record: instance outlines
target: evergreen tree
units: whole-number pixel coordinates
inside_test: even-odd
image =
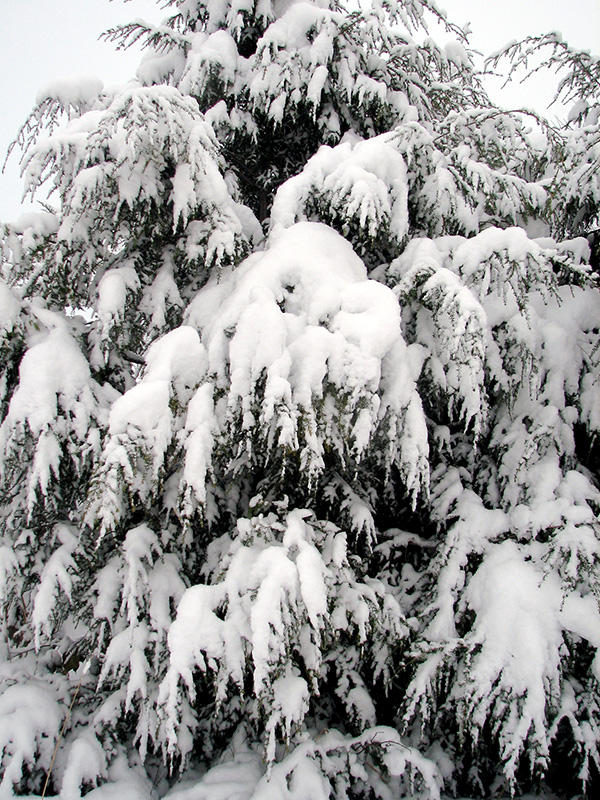
[[[569,83],[579,101],[566,134],[546,126],[548,145],[533,146],[526,117],[497,109],[485,96],[464,34],[429,0],[379,0],[352,12],[333,0],[164,0],[170,14],[159,28],[138,21],[106,33],[122,47],[140,40],[148,51],[133,82],[107,91],[97,80],[55,82],[42,93],[20,136],[26,187],[53,189],[44,210],[3,226],[0,295],[0,607],[0,796],[29,795],[201,798],[430,798],[555,791],[595,796],[600,765],[600,500],[597,434],[600,429],[600,299],[584,234],[599,223],[597,59]],[[441,48],[427,36],[427,20],[439,22],[454,41]],[[516,63],[544,39],[505,51]],[[575,51],[554,42],[565,63]]]

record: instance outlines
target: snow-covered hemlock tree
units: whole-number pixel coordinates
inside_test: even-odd
[[[45,210],[3,226],[0,295],[0,764],[0,798],[43,791],[63,799],[166,796],[174,800],[487,797],[550,790],[596,796],[600,761],[600,453],[600,301],[583,235],[597,225],[600,202],[598,60],[580,61],[555,36],[553,58],[569,67],[578,107],[566,133],[548,131],[546,146],[530,138],[527,118],[495,108],[483,92],[464,35],[428,0],[380,0],[348,12],[335,0],[162,0],[169,16],[159,28],[139,21],[106,34],[122,46],[141,41],[147,52],[133,81],[107,90],[95,79],[58,82],[44,89],[21,135],[26,189],[52,188]],[[428,19],[451,41],[441,48],[427,34]],[[519,63],[533,43],[504,53]]]

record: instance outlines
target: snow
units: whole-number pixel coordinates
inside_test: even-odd
[[[48,236],[56,231],[58,227],[58,222],[57,218],[54,214],[45,212],[30,212],[20,216],[11,226],[15,233],[19,234],[22,238],[22,246],[25,248],[30,248],[34,246],[38,237]]]
[[[114,403],[111,409],[109,420],[109,431],[112,436],[127,433],[132,437],[141,436],[149,441],[154,439],[154,447],[161,451],[167,446],[172,430],[172,414],[169,406],[172,387],[176,396],[184,397],[196,386],[203,372],[205,356],[196,331],[186,325],[175,330],[152,345],[146,356],[147,367],[143,379]]]
[[[531,258],[539,261],[541,250],[537,244],[529,239],[522,228],[514,227],[503,230],[496,228],[489,228],[461,245],[456,250],[454,254],[454,264],[465,277],[471,277],[481,264],[489,260],[492,254],[505,252],[509,261],[517,263],[526,263]]]
[[[4,281],[0,280],[0,317],[3,334],[12,332],[16,325],[20,314],[20,303],[18,298]]]
[[[148,778],[141,769],[131,769],[123,756],[116,758],[108,771],[109,782],[94,789],[84,796],[94,800],[111,800],[117,796],[120,800],[145,800],[152,796],[153,788]]]
[[[96,77],[81,75],[72,75],[46,83],[38,92],[35,104],[40,105],[49,100],[57,101],[65,109],[72,107],[77,108],[88,105],[100,95],[104,87],[102,81]]]
[[[543,751],[547,724],[546,695],[548,685],[552,693],[556,693],[559,680],[562,638],[559,619],[562,597],[557,581],[538,572],[531,562],[526,562],[515,543],[507,541],[493,549],[471,580],[465,594],[466,601],[477,616],[477,635],[482,645],[480,652],[474,657],[474,669],[477,675],[477,685],[465,687],[465,691],[472,695],[476,719],[484,719],[490,706],[501,701],[503,690],[509,687],[512,694],[521,699],[518,719],[511,719],[508,723],[510,738],[503,747],[502,756],[506,760],[509,779],[514,777],[522,744],[527,736],[541,745]]]
[[[277,231],[279,227],[287,227],[310,214],[309,208],[316,203],[328,207],[331,218],[343,220],[343,227],[347,229],[354,217],[360,227],[368,230],[371,236],[383,225],[387,225],[396,242],[402,242],[408,230],[407,194],[408,190],[406,170],[403,158],[389,142],[387,135],[364,141],[349,140],[333,148],[324,146],[307,163],[300,174],[284,183],[276,195],[271,216],[273,230]]]
[[[184,593],[169,633],[170,668],[162,685],[159,699],[174,743],[181,680],[192,698],[195,690],[191,678],[194,667],[217,673],[218,696],[223,698],[227,681],[243,682],[245,660],[251,659],[255,695],[267,717],[266,755],[270,762],[274,759],[277,731],[289,739],[293,729],[302,724],[309,708],[310,686],[295,667],[284,666],[292,641],[310,674],[318,674],[321,667],[319,644],[326,631],[325,622],[335,583],[340,583],[344,602],[339,614],[331,617],[340,632],[357,627],[363,642],[367,639],[367,628],[378,614],[385,629],[403,632],[399,607],[385,593],[385,587],[370,587],[354,579],[346,559],[346,542],[332,525],[325,532],[321,523],[315,527],[309,512],[295,509],[280,523],[273,515],[238,521],[238,536],[215,541],[209,550],[208,561],[218,578],[214,584],[192,586]],[[365,697],[356,691],[357,707],[365,708]]]
[[[22,445],[23,437],[30,436],[36,441],[33,451],[33,468],[29,478],[28,507],[32,509],[36,490],[46,495],[52,474],[57,475],[63,454],[57,440],[58,433],[66,434],[81,452],[94,445],[89,431],[103,415],[99,402],[102,393],[91,377],[88,362],[70,333],[65,319],[40,309],[35,312],[41,320],[47,320],[52,327],[29,348],[23,357],[19,369],[19,385],[11,399],[7,415],[0,427],[0,449],[5,452]],[[56,426],[57,417],[64,421]]]
[[[112,436],[127,433],[133,439],[136,435],[136,429],[140,431],[142,436],[155,438],[157,445],[165,448],[170,437],[172,421],[168,408],[169,400],[169,383],[165,380],[156,380],[149,383],[139,384],[131,389],[113,405],[110,416],[109,431]]]
[[[176,49],[166,53],[157,53],[153,51],[147,52],[143,57],[136,71],[136,77],[140,83],[148,86],[166,83],[169,79],[180,79],[186,64],[185,55]]]
[[[184,393],[195,388],[203,374],[205,369],[205,354],[196,331],[188,326],[182,326],[163,337],[152,345],[145,356],[146,368],[143,381],[149,383],[155,380],[170,382],[179,396],[183,397]]]
[[[590,595],[582,597],[573,594],[566,597],[557,617],[562,627],[590,643],[597,651],[600,647],[600,617],[595,599]],[[596,679],[600,681],[600,659],[597,652],[592,665],[592,671]]]
[[[226,84],[233,84],[238,70],[238,55],[236,43],[228,31],[224,30],[218,30],[208,36],[203,33],[196,33],[192,40],[191,52],[185,61],[185,68],[179,82],[179,89],[186,94],[198,94],[202,89],[202,84],[213,70],[218,69],[221,79]]]
[[[140,284],[137,274],[134,268],[130,266],[126,266],[108,270],[102,276],[99,282],[97,291],[98,295],[96,312],[107,334],[111,327],[122,319],[126,303],[128,291],[137,290]]]
[[[236,215],[236,208],[217,165],[216,140],[212,129],[204,120],[195,101],[169,86],[129,86],[114,95],[105,97],[99,107],[71,120],[64,130],[35,145],[28,153],[25,166],[26,180],[30,191],[35,192],[53,166],[60,169],[63,178],[56,186],[67,210],[60,225],[59,238],[73,248],[78,242],[88,248],[93,240],[100,246],[104,228],[93,224],[101,209],[116,219],[124,206],[141,209],[170,196],[173,204],[173,229],[182,223],[181,243],[192,259],[205,258],[216,265],[231,259],[245,241],[245,232],[253,225],[246,211],[243,224]],[[121,225],[122,244],[118,249],[123,268],[127,270],[136,262],[136,244],[139,240],[134,215]],[[145,305],[158,302],[153,321],[159,326],[165,314],[165,299],[176,304],[180,298],[172,285],[168,293],[145,293]],[[108,337],[115,314],[110,302],[104,311],[104,335]],[[170,178],[171,158],[179,167]],[[80,264],[88,274],[91,266],[84,258]],[[89,297],[81,298],[82,305],[89,305]],[[197,216],[202,216],[203,224],[198,225]],[[127,278],[128,288],[133,286],[132,279]],[[152,283],[145,274],[143,283]]]
[[[283,728],[285,741],[289,742],[292,731],[294,725],[302,721],[309,708],[309,691],[306,681],[294,670],[288,666],[284,675],[275,679],[273,683],[273,698],[272,713],[267,726],[268,736],[266,750],[266,757],[271,764],[275,759],[277,739],[276,735],[278,724]]]
[[[63,710],[50,690],[32,681],[23,681],[19,684],[9,685],[0,696],[0,718],[2,722],[0,729],[0,764],[4,767],[0,787],[0,796],[7,798],[13,796],[13,784],[18,785],[27,769],[37,766],[48,770],[54,747],[54,741],[63,720]]]
[[[171,791],[165,796],[169,800],[251,800],[263,772],[259,756],[244,747],[238,747],[235,753],[235,758],[222,764],[218,764],[207,771],[201,780],[192,781],[189,787],[185,788],[185,778],[181,782],[182,786]]]
[[[58,524],[53,531],[59,542],[59,546],[48,559],[40,575],[39,584],[34,601],[32,613],[32,620],[36,634],[35,643],[37,649],[40,645],[40,633],[42,629],[51,630],[50,622],[57,596],[60,592],[64,593],[70,602],[72,598],[73,573],[77,574],[77,568],[72,556],[77,544],[77,538],[73,530],[63,524]]]
[[[445,44],[443,49],[445,57],[458,68],[469,66],[470,60],[468,55],[463,45],[456,41],[450,41]]]
[[[188,434],[186,446],[186,453],[183,477],[186,483],[202,504],[206,501],[206,486],[207,478],[211,465],[211,460],[214,444],[214,435],[218,430],[214,417],[213,387],[209,384],[204,384],[194,395],[189,404],[186,420],[185,429]]]
[[[146,367],[140,380],[112,404],[108,422],[109,435],[102,454],[102,488],[88,508],[88,519],[94,520],[96,514],[101,515],[103,532],[113,528],[123,507],[123,490],[130,489],[146,500],[152,490],[153,482],[162,471],[165,455],[175,436],[183,425],[181,411],[191,399],[206,369],[206,354],[196,331],[188,326],[181,326],[155,342],[146,353]],[[144,470],[137,463],[138,454],[141,454]]]
[[[99,740],[92,734],[88,735],[84,734],[75,740],[69,750],[67,761],[62,780],[60,797],[66,800],[81,800],[81,784],[96,785],[99,779],[107,779],[107,761],[105,752]],[[106,790],[102,791],[94,788],[90,794],[99,798],[108,794]],[[112,783],[110,797],[116,794],[117,786]],[[139,800],[145,800],[145,795],[138,795]]]
[[[413,398],[415,390],[400,327],[400,311],[392,291],[367,277],[365,267],[347,242],[325,225],[303,222],[283,230],[275,230],[264,252],[249,258],[231,273],[211,282],[188,308],[187,323],[200,329],[208,357],[208,373],[214,375],[217,386],[227,381],[227,410],[232,419],[238,410],[242,412],[242,429],[249,430],[258,422],[250,410],[257,382],[265,376],[259,424],[276,426],[279,446],[297,448],[301,416],[311,418],[314,399],[325,397],[325,378],[349,399],[344,416],[332,409],[332,424],[351,426],[352,448],[359,459],[390,408],[402,415],[410,408],[410,426],[405,430],[412,443],[408,448],[395,441],[402,436],[402,427],[390,429],[390,453],[384,457],[397,460],[409,478],[411,490],[416,493],[425,477],[423,473],[426,433],[419,401]],[[304,459],[310,474],[323,469],[322,450],[307,434]],[[197,421],[204,431],[214,430],[213,424]],[[190,467],[185,470],[197,487]],[[378,387],[384,390],[382,403]],[[203,502],[203,490],[197,498]]]

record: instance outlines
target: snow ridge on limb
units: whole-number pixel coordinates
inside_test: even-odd
[[[408,632],[398,605],[382,582],[357,576],[348,558],[346,534],[330,523],[315,521],[308,511],[297,510],[238,521],[237,531],[214,541],[209,548],[205,571],[206,583],[189,588],[183,597],[169,635],[170,663],[160,692],[159,705],[167,735],[167,751],[172,755],[178,753],[181,702],[178,695],[184,690],[194,702],[196,692],[192,678],[196,668],[213,676],[218,706],[226,706],[239,693],[251,716],[266,717],[265,755],[270,771],[275,759],[278,732],[288,745],[306,738],[307,725],[315,724],[310,699],[319,695],[321,684],[331,676],[337,684],[338,700],[366,739],[374,720],[374,710],[362,676],[367,671],[375,681],[387,679],[391,650]],[[338,661],[333,654],[343,645],[346,655]],[[250,694],[246,696],[248,674],[253,682]]]
[[[6,160],[9,158],[14,148],[18,146],[23,154],[27,153],[32,145],[45,133],[50,134],[65,117],[79,116],[88,111],[102,106],[104,86],[97,77],[79,75],[56,80],[43,86],[37,94],[35,107],[7,151]],[[23,155],[21,162],[23,164],[25,156]]]
[[[257,235],[258,224],[248,209],[242,210],[231,196],[220,171],[218,149],[212,129],[206,124],[194,100],[183,96],[173,87],[133,87],[104,99],[96,108],[74,117],[63,130],[31,146],[25,158],[25,176],[30,191],[50,182],[62,209],[59,213],[26,217],[16,226],[6,225],[3,243],[13,282],[25,283],[26,293],[40,292],[57,303],[96,310],[102,324],[89,330],[95,367],[122,359],[122,351],[138,354],[165,325],[172,326],[181,318],[181,309],[211,271],[242,258]],[[40,258],[42,241],[47,263]]]
[[[145,38],[149,50],[137,74],[143,84],[169,83],[195,98],[215,127],[244,199],[261,219],[267,215],[272,193],[282,181],[299,171],[321,143],[335,145],[348,130],[367,137],[387,131],[409,111],[423,120],[441,119],[449,110],[486,102],[461,30],[447,21],[433,3],[384,3],[348,12],[336,3],[297,2],[273,3],[200,3],[180,9],[167,23],[182,40],[140,22],[109,34],[125,43],[138,35]],[[461,40],[441,49],[430,37],[422,44],[410,33],[426,31],[426,17],[442,20],[451,34]],[[389,27],[390,17],[402,25]]]
[[[469,236],[479,231],[482,225],[514,226],[533,216],[544,214],[549,198],[544,188],[532,179],[539,172],[541,156],[528,143],[526,130],[521,122],[500,112],[479,110],[452,112],[438,125],[435,136],[430,127],[411,118],[410,109],[391,132],[365,139],[348,133],[336,147],[322,146],[297,175],[285,182],[277,191],[271,212],[271,226],[276,230],[303,219],[325,221],[348,239],[369,268],[392,261],[412,237],[423,235],[463,234]]]
[[[32,521],[34,513],[56,513],[62,502],[60,486],[65,477],[71,473],[79,476],[80,483],[74,480],[70,492],[81,490],[82,476],[88,473],[99,452],[109,404],[115,397],[114,391],[99,385],[92,377],[89,365],[76,339],[80,320],[24,304],[29,317],[25,323],[30,339],[25,338],[21,345],[25,351],[20,361],[18,384],[12,394],[0,431],[0,450],[3,454],[0,472],[2,484],[4,524],[9,527]]]
[[[474,458],[457,426],[461,418],[440,416],[440,406],[425,402],[425,410],[439,422],[440,466],[432,469],[431,495],[434,512],[444,532],[425,579],[422,638],[413,653],[416,667],[407,691],[404,724],[434,730],[433,736],[443,736],[442,714],[456,718],[456,739],[447,746],[471,748],[475,780],[484,780],[486,766],[475,755],[492,730],[507,782],[515,788],[523,759],[528,758],[532,771],[545,772],[561,725],[570,727],[583,773],[589,777],[598,758],[588,733],[598,725],[598,706],[589,689],[597,669],[596,660],[587,663],[582,653],[596,641],[598,581],[597,574],[600,534],[595,511],[600,497],[588,471],[576,466],[576,425],[587,421],[588,376],[598,375],[597,327],[600,311],[598,291],[559,285],[553,266],[562,249],[548,240],[530,241],[520,229],[501,231],[489,229],[466,241],[455,237],[430,242],[414,242],[392,268],[403,277],[397,287],[415,310],[405,316],[408,341],[413,336],[426,349],[419,390],[424,398],[449,388],[452,365],[443,366],[444,355],[453,351],[451,341],[441,343],[442,364],[436,364],[438,327],[431,324],[440,312],[464,315],[439,328],[467,332],[470,318],[443,295],[440,306],[415,305],[410,289],[411,272],[443,277],[449,269],[445,284],[459,282],[474,293],[480,326],[479,389],[488,400],[478,405],[489,410],[478,428],[483,459]],[[590,627],[582,638],[571,609],[588,609]],[[573,264],[572,278],[578,280],[578,264]]]
[[[371,265],[377,266],[402,246],[408,233],[408,184],[404,160],[395,148],[388,145],[389,134],[370,139],[352,141],[352,136],[333,148],[324,145],[306,164],[301,173],[285,182],[276,193],[271,214],[271,226],[275,232],[281,227],[286,228],[298,220],[316,218],[336,228],[346,238],[352,242],[358,254]]]
[[[301,223],[275,237],[263,255],[252,257],[227,279],[211,287],[190,306],[187,318],[202,330],[202,338],[207,350],[210,376],[221,400],[215,411],[223,434],[238,443],[234,450],[239,465],[253,465],[265,458],[280,470],[290,469],[307,487],[332,469],[351,473],[363,460],[387,474],[392,467],[398,467],[406,482],[407,491],[414,497],[427,485],[425,424],[411,374],[411,362],[400,332],[398,306],[391,292],[376,282],[367,280],[365,268],[347,243],[324,225]],[[216,302],[221,307],[217,316],[212,313]]]
[[[177,440],[183,426],[182,415],[205,371],[206,355],[196,331],[188,326],[181,326],[160,339],[149,348],[145,358],[146,366],[139,381],[113,403],[108,422],[108,438],[103,451],[101,462],[91,485],[85,519],[90,527],[98,530],[100,539],[108,531],[114,531],[120,521],[127,518],[134,506],[151,502],[164,486],[167,452]]]
[[[581,51],[568,44],[557,31],[546,34],[527,37],[519,42],[512,42],[487,59],[486,69],[496,68],[505,60],[509,62],[508,80],[520,70],[526,72],[523,80],[540,70],[549,68],[560,75],[553,102],[560,101],[570,106],[564,129],[553,144],[553,168],[548,178],[552,227],[558,237],[585,235],[599,227],[598,202],[600,195],[600,104],[598,100],[600,83],[600,58],[588,51]],[[528,64],[532,58],[537,65],[532,67]]]
[[[148,213],[165,195],[172,203],[172,215],[165,222],[176,231],[179,221],[183,224],[182,236],[188,247],[195,246],[198,251],[186,253],[192,259],[202,257],[209,265],[227,263],[235,254],[235,237],[243,235],[242,224],[235,219],[233,205],[218,169],[216,144],[212,131],[204,122],[194,101],[170,87],[133,87],[108,100],[102,110],[79,116],[66,127],[65,131],[35,145],[25,158],[25,176],[29,191],[34,192],[52,173],[55,177],[54,190],[58,192],[64,210],[58,238],[71,246],[82,239],[98,244],[105,231],[95,231],[90,219],[121,222],[120,236],[139,238],[139,223],[133,214]],[[192,214],[207,217],[205,237],[196,239],[190,236],[189,225]],[[217,244],[211,237],[216,238],[219,230],[231,228],[230,242]]]
[[[262,493],[278,491],[288,472],[297,476],[300,491],[311,491],[332,473],[350,474],[364,461],[385,481],[392,467],[399,470],[414,501],[427,484],[427,430],[412,377],[412,361],[401,335],[399,308],[391,291],[378,283],[367,280],[365,267],[345,241],[323,225],[301,223],[273,238],[266,250],[207,284],[187,311],[187,322],[200,331],[201,343],[191,348],[192,328],[186,326],[172,332],[173,347],[160,343],[165,356],[164,377],[156,381],[155,344],[148,354],[151,362],[140,381],[113,406],[101,471],[97,474],[100,492],[87,515],[90,521],[115,513],[102,524],[113,528],[123,513],[124,499],[108,500],[111,493],[131,492],[142,503],[155,496],[168,447],[182,448],[183,468],[180,474],[181,514],[189,518],[196,506],[207,511],[206,504],[229,507],[222,488],[233,479],[239,490],[252,491],[255,470],[263,473]],[[194,379],[186,379],[185,393],[173,406],[168,381],[182,381],[181,365],[172,359],[183,339]],[[143,392],[145,415],[138,414]],[[134,468],[141,459],[149,469]]]

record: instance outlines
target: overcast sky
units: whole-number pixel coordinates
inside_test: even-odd
[[[98,40],[98,35],[108,27],[142,16],[151,21],[159,21],[164,14],[154,0],[113,0],[0,0],[0,161],[4,161],[4,153],[33,105],[38,89],[51,80],[73,74],[97,75],[107,84],[124,81],[133,76],[140,56],[134,52],[115,52],[113,45]],[[438,4],[447,10],[449,18],[459,24],[471,23],[471,45],[486,54],[498,49],[507,41],[557,29],[573,46],[600,54],[600,0],[439,0]],[[13,155],[0,179],[0,220],[14,218],[19,215],[20,186],[18,178],[18,159]],[[520,90],[515,87],[498,97],[504,105],[536,107],[540,111],[552,97],[552,80],[545,83],[538,82]],[[496,91],[497,82],[489,88]]]

